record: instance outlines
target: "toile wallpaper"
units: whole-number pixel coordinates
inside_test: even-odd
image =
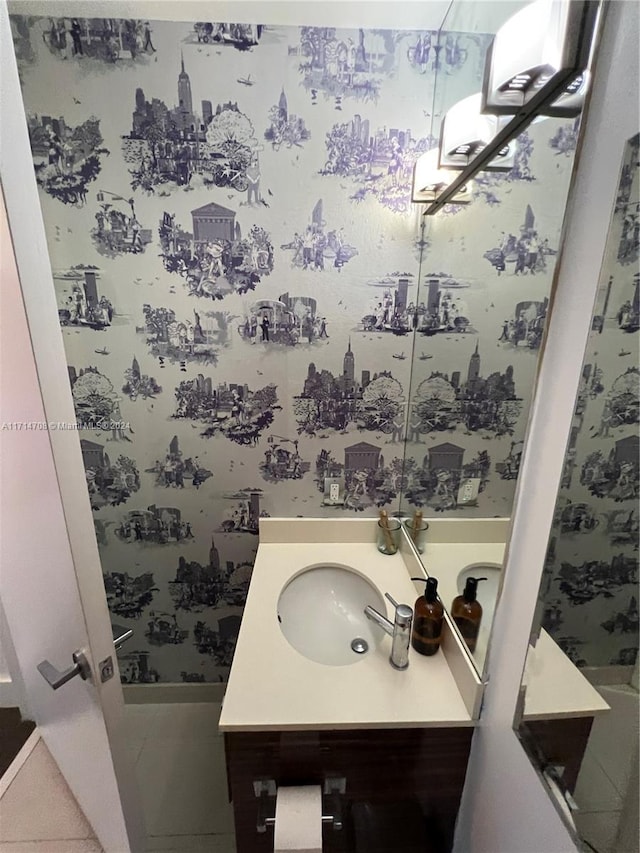
[[[638,330],[640,326],[640,134],[625,145],[618,190],[607,242],[594,315],[556,509],[541,592],[544,603],[543,625],[578,666],[635,665],[638,651],[638,585],[639,409]]]
[[[421,507],[426,515],[510,516],[578,129],[574,120],[544,120],[519,138],[515,166],[507,173],[483,173],[469,207],[450,207],[426,223],[409,201],[413,162],[437,143],[442,115],[454,102],[480,88],[489,33],[397,30],[322,28],[108,19],[13,17],[12,27],[89,492],[112,619],[136,632],[120,657],[121,678],[128,683],[225,681],[230,666],[263,516],[348,516]],[[340,484],[338,501],[324,499],[327,476]]]

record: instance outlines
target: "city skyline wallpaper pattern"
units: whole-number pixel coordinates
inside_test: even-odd
[[[519,140],[512,170],[480,176],[469,207],[450,207],[428,221],[409,200],[413,165],[419,155],[437,144],[442,116],[449,106],[480,88],[489,35],[471,20],[467,31],[340,29],[339,9],[330,10],[326,27],[270,26],[267,3],[262,24],[11,17],[13,33],[63,335],[108,603],[114,619],[136,633],[120,656],[122,679],[128,683],[224,681],[228,674],[257,546],[259,517],[353,517],[421,508],[426,516],[491,517],[510,515],[578,132],[577,121],[555,119],[534,124]],[[336,477],[342,485],[339,503],[325,501],[325,477]]]

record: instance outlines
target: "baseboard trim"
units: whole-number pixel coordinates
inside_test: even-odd
[[[226,689],[226,683],[209,683],[199,684],[180,683],[178,684],[123,685],[124,704],[171,703],[221,703]]]
[[[626,685],[630,684],[635,668],[633,665],[609,665],[611,666],[589,667],[580,668],[580,672],[593,686]]]

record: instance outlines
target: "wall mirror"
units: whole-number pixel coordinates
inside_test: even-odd
[[[427,519],[508,519],[511,515],[528,414],[555,266],[560,248],[560,235],[581,119],[538,119],[516,140],[514,163],[508,171],[482,171],[474,178],[470,204],[447,207],[434,216],[424,217],[419,242],[420,264],[405,455],[405,483],[401,508],[408,517],[420,510]],[[431,138],[437,146],[444,116],[453,105],[481,90],[486,52],[491,42],[482,16],[504,12],[487,4],[453,3],[438,34],[438,67],[430,110]],[[483,529],[496,546],[482,565],[470,554],[469,566],[454,578],[438,565],[437,547],[427,544],[422,556],[425,571],[438,578],[441,598],[446,607],[463,591],[468,577],[487,578],[477,585],[477,599],[484,611],[472,655],[479,673],[483,674],[493,615],[501,583],[503,550],[496,545],[506,539],[506,524],[487,524]],[[461,50],[466,58],[462,73],[452,73],[446,58]],[[505,19],[517,9],[505,9]]]
[[[524,676],[523,704],[516,726],[524,746],[562,809],[572,830],[585,842],[585,849],[598,852],[638,850],[638,439],[639,372],[636,360],[640,319],[638,259],[639,255],[640,136],[636,135],[624,145],[619,183],[609,229],[572,425],[539,596],[539,606]]]
[[[237,3],[241,23],[183,20],[179,5],[163,4],[163,20],[101,19],[89,2],[78,19],[64,3],[11,3],[11,23],[69,373],[109,607],[115,621],[135,632],[119,658],[125,683],[220,683],[227,678],[251,574],[260,516],[348,517],[420,510],[430,520],[509,519],[579,129],[576,118],[553,118],[533,124],[518,140],[508,172],[484,172],[475,181],[473,201],[465,207],[452,206],[425,222],[411,199],[413,165],[422,153],[437,148],[443,116],[455,103],[481,90],[486,54],[495,33],[526,2],[397,4],[293,4],[284,23],[280,4],[253,6]],[[482,673],[502,562],[506,520],[478,591],[485,613],[475,659]],[[427,546],[424,568],[440,579],[442,601],[449,606],[461,579],[443,577]],[[325,478],[339,481],[340,501],[325,500]]]

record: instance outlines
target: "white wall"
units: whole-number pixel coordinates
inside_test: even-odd
[[[530,421],[527,448],[520,479],[502,597],[494,623],[489,669],[492,675],[487,688],[481,722],[474,739],[456,834],[455,853],[574,853],[578,849],[511,728],[515,710],[527,646],[581,368],[625,141],[638,131],[638,23],[640,8],[635,2],[606,2],[607,13],[583,142],[565,222],[566,235],[539,382]]]

